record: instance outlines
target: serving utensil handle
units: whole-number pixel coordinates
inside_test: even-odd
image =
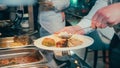
[[[88,27],[82,28],[78,30],[74,33],[75,35],[78,31],[83,30],[84,30],[85,34],[88,34],[92,32],[98,28],[95,28],[95,29],[90,26]]]

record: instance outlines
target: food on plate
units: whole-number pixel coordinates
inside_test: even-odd
[[[71,35],[67,36],[67,33],[61,33],[61,35],[52,35],[52,36],[48,38],[44,38],[42,42],[42,45],[49,46],[49,47],[52,46],[60,48],[65,47],[73,47],[79,45],[80,45],[84,42],[80,40],[82,39],[77,37],[79,36],[77,35]],[[65,35],[64,36],[64,34],[65,34]],[[69,37],[69,38],[68,39],[68,37]]]
[[[69,39],[68,44],[69,47],[80,45],[83,43],[82,38],[77,36],[75,33],[74,35],[71,35],[73,36]]]
[[[62,32],[58,34],[58,37],[65,39],[68,39],[73,35],[66,32]]]
[[[60,41],[56,42],[56,47],[68,47],[68,43],[67,45],[68,41],[67,39],[61,39]]]
[[[80,40],[75,38],[71,38],[73,39],[69,39],[68,44],[69,47],[78,46],[76,45],[80,45],[84,42]]]
[[[43,45],[51,47],[49,46],[55,46],[55,40],[51,38],[44,38],[42,42],[42,46]]]
[[[59,37],[63,39],[67,39],[67,41],[62,41],[62,40],[58,42],[59,44],[60,47],[65,47],[65,43],[66,45],[66,47],[71,47],[75,46],[80,45],[84,42],[79,39],[81,38],[78,38],[78,35],[74,34],[73,35],[66,32],[60,32],[62,33],[58,34],[58,38]],[[60,45],[61,42],[63,44]],[[57,45],[58,45],[57,43],[56,46]],[[58,47],[59,46],[57,46],[57,47]]]

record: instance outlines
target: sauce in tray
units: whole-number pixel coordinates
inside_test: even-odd
[[[34,64],[39,63],[45,63],[46,61],[46,60],[43,55],[40,51],[34,48],[19,48],[17,49],[13,49],[0,51],[0,67],[6,67],[7,66],[12,67],[17,65],[18,66],[23,64],[24,65]]]

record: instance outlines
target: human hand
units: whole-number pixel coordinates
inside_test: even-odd
[[[83,29],[79,26],[67,26],[69,27],[64,27],[64,28],[57,32],[54,33],[57,34],[58,34],[62,32],[66,32],[72,34],[84,34],[85,33]]]
[[[92,28],[96,28],[96,27],[100,28],[104,28],[108,26],[112,26],[118,24],[120,21],[120,6],[119,8],[120,4],[120,3],[118,3],[110,5],[98,10],[95,14],[92,19]]]

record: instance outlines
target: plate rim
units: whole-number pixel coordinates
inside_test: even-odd
[[[78,45],[74,47],[68,47],[62,48],[64,47],[60,48],[54,47],[48,47],[43,45],[39,45],[36,43],[44,38],[49,37],[54,35],[49,35],[47,36],[46,36],[39,38],[33,41],[35,42],[33,43],[34,45],[35,46],[42,49],[56,51],[62,51],[75,50],[87,47],[93,44],[94,43],[94,39],[92,37],[84,35],[78,35],[86,38],[89,38],[87,39],[91,40],[91,42],[88,42],[90,43],[85,46],[86,45],[82,46],[84,45]]]

